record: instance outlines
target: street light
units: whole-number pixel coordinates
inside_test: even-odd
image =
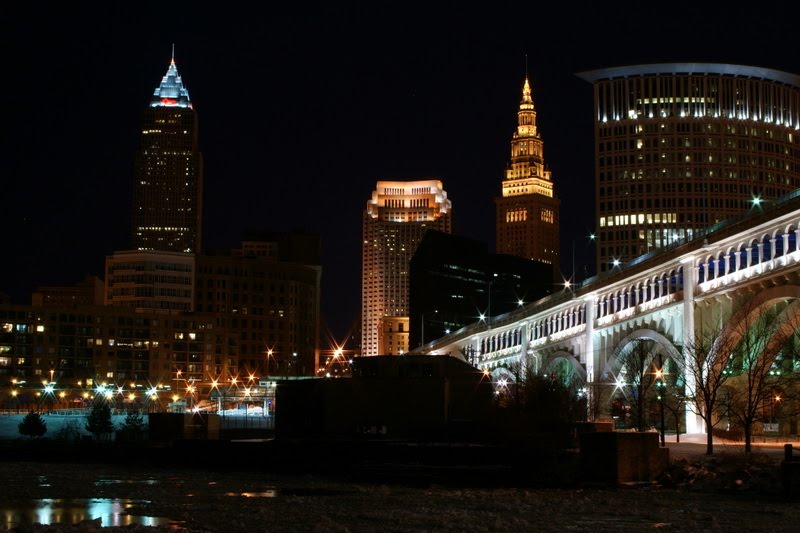
[[[778,393],[774,395],[772,405],[771,422],[774,424],[777,417],[777,413],[780,403],[782,399],[781,395]]]
[[[664,373],[662,367],[655,370],[656,386],[659,390],[658,394],[658,398],[660,402],[660,435],[661,447],[665,447],[665,416],[664,412],[665,390]]]
[[[487,326],[491,328],[491,320],[492,316],[491,311],[491,305],[492,285],[497,277],[498,275],[497,273],[493,273],[492,278],[490,278],[488,282],[487,313],[486,311]]]
[[[272,348],[268,348],[267,353],[267,375],[270,375],[271,371],[271,364],[270,360],[272,359],[273,354],[273,350]]]
[[[52,383],[47,383],[44,387],[44,394],[42,397],[42,401],[47,403],[48,412],[52,412],[52,403],[54,399],[54,387]]]

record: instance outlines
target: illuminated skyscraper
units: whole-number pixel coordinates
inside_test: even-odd
[[[412,257],[427,230],[432,229],[447,233],[451,232],[451,204],[440,180],[404,182],[379,181],[363,214],[362,289],[362,356],[402,354],[408,351],[409,311],[409,265]]]
[[[173,56],[166,74],[156,89],[144,114],[140,146],[135,157],[132,224],[132,247],[137,250],[148,250],[191,253],[199,253],[201,245],[202,191],[202,157],[198,149],[197,138],[197,116],[190,101],[188,92],[177,70]]]
[[[758,207],[760,203],[800,188],[800,76],[764,68],[724,64],[674,63],[609,68],[578,74],[594,86],[595,150],[597,238],[597,271],[602,272],[644,254],[693,237],[697,231],[733,216]]]
[[[559,271],[559,210],[560,202],[555,194],[550,171],[545,168],[543,153],[543,141],[537,129],[535,108],[528,79],[526,77],[518,113],[518,125],[511,141],[511,160],[502,183],[502,197],[495,197],[496,211],[496,252],[540,261],[552,265],[555,278]]]

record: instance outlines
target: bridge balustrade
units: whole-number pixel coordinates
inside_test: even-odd
[[[787,265],[790,260],[789,255],[798,251],[798,235],[800,231],[792,225],[785,230],[776,230],[759,238],[751,238],[747,241],[740,244],[736,248],[732,247],[701,259],[696,264],[698,284],[705,283],[716,279],[720,279],[737,272],[760,265],[762,270]],[[780,258],[784,259],[776,263]]]

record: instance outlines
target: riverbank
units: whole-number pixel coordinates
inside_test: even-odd
[[[143,501],[129,510],[131,514],[164,517],[177,521],[179,527],[188,532],[250,533],[254,531],[377,531],[400,532],[423,531],[601,531],[613,530],[642,531],[654,528],[672,530],[721,530],[795,531],[800,515],[800,505],[784,503],[768,493],[751,490],[734,491],[690,484],[668,488],[656,484],[623,489],[577,488],[570,489],[468,488],[375,483],[357,483],[314,476],[278,475],[254,471],[175,469],[162,467],[87,465],[62,463],[0,462],[0,478],[8,481],[0,485],[0,500],[5,506],[36,499],[75,498],[133,499]],[[99,530],[99,523],[84,523],[77,527],[58,525],[21,528],[17,531],[63,532]],[[104,528],[104,532],[174,531],[175,526]],[[232,466],[247,459],[230,457]]]
[[[449,445],[376,442],[349,443],[337,442],[276,443],[272,441],[179,441],[165,444],[76,442],[69,444],[50,439],[5,441],[0,454],[0,517],[10,517],[14,508],[41,501],[68,500],[73,506],[98,497],[108,501],[136,501],[127,513],[175,521],[155,528],[139,525],[105,528],[95,520],[76,525],[17,526],[15,532],[173,531],[177,528],[190,532],[315,531],[586,531],[667,529],[678,530],[724,530],[794,531],[800,517],[800,505],[783,502],[779,472],[783,443],[760,444],[753,455],[744,456],[742,443],[716,442],[716,456],[705,457],[704,435],[691,435],[667,440],[672,460],[668,472],[658,482],[611,487],[581,483],[574,468],[574,453],[547,454],[541,451],[472,445]]]

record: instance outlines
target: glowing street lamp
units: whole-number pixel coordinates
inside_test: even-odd
[[[655,372],[656,385],[659,390],[658,394],[658,398],[660,402],[660,435],[661,447],[665,447],[665,416],[664,411],[665,391],[663,390],[666,384],[664,380],[665,374],[662,368],[657,368]]]
[[[269,375],[271,372],[271,361],[274,352],[272,348],[268,348],[267,351],[267,374]]]
[[[37,392],[37,396],[41,396],[41,402],[47,402],[48,411],[52,409],[52,402],[54,399],[54,387],[52,383],[46,383],[43,388],[43,395]]]

